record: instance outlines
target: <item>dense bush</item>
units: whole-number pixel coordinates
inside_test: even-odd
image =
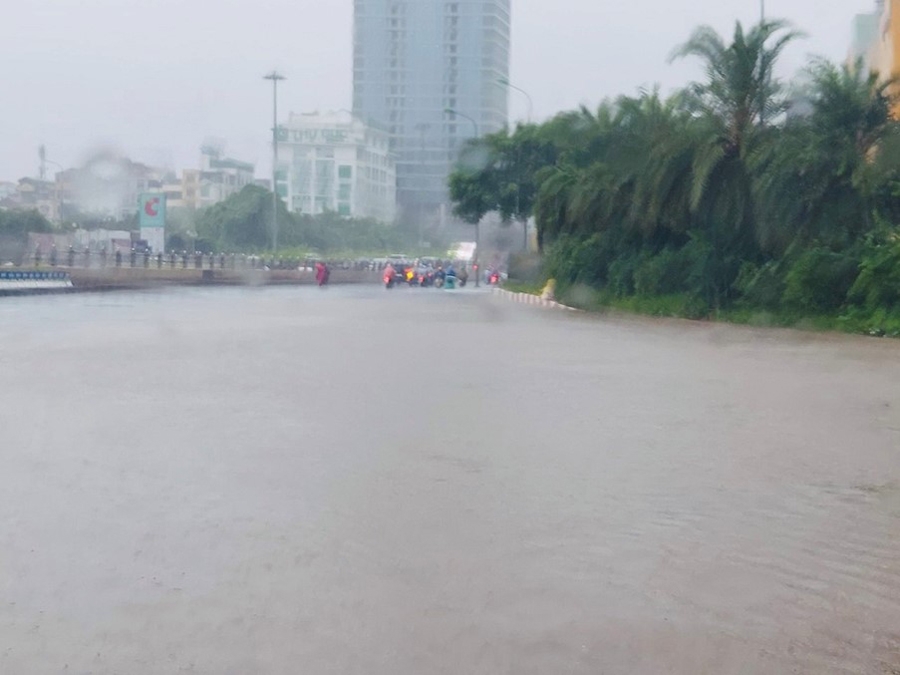
[[[853,301],[871,310],[883,309],[888,310],[900,309],[900,236],[894,235],[886,241],[878,244],[870,240],[865,248],[860,265],[860,272],[848,295]]]
[[[777,309],[781,304],[785,291],[785,281],[781,263],[777,261],[770,261],[762,265],[748,262],[743,265],[734,286],[736,292],[742,305],[767,309]]]
[[[785,277],[785,288],[783,299],[785,305],[803,311],[814,312],[827,312],[837,310],[845,304],[848,294],[858,275],[859,269],[859,259],[851,254],[831,251],[817,247],[803,251],[790,264]]]

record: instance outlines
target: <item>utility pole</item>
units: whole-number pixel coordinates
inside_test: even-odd
[[[277,181],[278,153],[278,133],[277,110],[277,88],[278,82],[287,79],[281,75],[277,71],[273,70],[270,74],[265,75],[263,79],[271,80],[273,84],[273,155],[272,178],[273,206],[273,253],[277,253],[278,245],[278,232],[277,209],[278,204]]]
[[[760,9],[761,23],[765,21],[765,0],[760,0]]]
[[[45,145],[41,144],[38,149],[38,153],[40,161],[39,170],[39,178],[41,181],[45,181],[46,171],[46,150]]]

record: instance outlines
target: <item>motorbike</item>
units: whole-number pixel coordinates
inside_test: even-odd
[[[393,289],[395,284],[395,276],[391,274],[383,276],[384,285],[387,290]]]

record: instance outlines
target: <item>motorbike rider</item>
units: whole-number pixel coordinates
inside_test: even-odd
[[[396,270],[389,261],[383,271],[383,279],[385,283],[393,282],[394,278],[396,274]]]
[[[419,285],[424,286],[429,285],[431,272],[431,268],[423,260],[419,260],[416,265],[415,272]]]

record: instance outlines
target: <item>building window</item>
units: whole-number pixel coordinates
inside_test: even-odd
[[[351,197],[351,186],[348,184],[340,184],[338,192],[338,199],[342,201],[349,201]]]
[[[344,179],[352,179],[352,166],[348,165],[339,165],[339,178]]]
[[[338,215],[348,217],[351,215],[351,208],[349,203],[344,202],[340,202],[338,206]]]

